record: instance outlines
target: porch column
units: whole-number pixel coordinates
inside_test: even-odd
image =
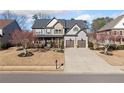
[[[88,36],[86,36],[86,48],[88,48]]]
[[[52,41],[51,46],[54,47],[53,41],[53,37],[52,36],[51,41]]]
[[[53,42],[53,37],[52,39],[52,44]]]
[[[60,39],[58,37],[58,49],[60,46]]]
[[[60,47],[62,47],[63,43],[62,37],[60,40]]]
[[[77,47],[78,43],[77,45],[78,42],[76,37],[75,35],[74,44],[74,48],[78,48]]]
[[[122,44],[122,38],[121,36],[120,44]]]
[[[45,47],[45,40],[43,36],[43,44]]]

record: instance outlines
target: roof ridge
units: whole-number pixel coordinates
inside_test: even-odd
[[[119,24],[119,22],[122,18],[124,18],[124,14],[117,17],[122,17],[120,20],[119,19],[117,23],[116,23],[113,28],[117,25],[118,22]]]
[[[80,20],[73,20],[59,19],[55,19],[59,21],[57,22],[60,22],[64,27],[65,28],[70,28],[74,25],[77,24],[80,28],[84,27],[84,22],[86,21]],[[36,20],[32,26],[32,28],[42,28],[46,27],[49,22],[52,22],[50,21],[54,19],[38,19],[40,20]]]
[[[117,17],[116,18],[109,22],[97,31],[101,31],[114,28],[115,26],[115,24],[116,26],[118,22],[123,18],[124,18],[124,15],[121,15]]]

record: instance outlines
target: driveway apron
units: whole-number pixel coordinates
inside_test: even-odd
[[[76,74],[81,73],[101,73],[99,74],[104,73],[121,73],[123,72],[119,69],[113,66],[112,66],[109,64],[104,60],[98,56],[92,51],[88,49],[84,48],[66,48],[65,51],[65,65],[64,72],[67,73],[78,73]]]

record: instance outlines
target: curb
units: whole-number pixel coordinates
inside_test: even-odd
[[[56,66],[0,66],[0,71],[63,71],[64,69],[63,68],[57,69],[56,70]]]

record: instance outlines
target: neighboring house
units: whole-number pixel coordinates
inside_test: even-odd
[[[84,47],[84,48],[88,46],[88,40],[86,30],[87,30],[86,27],[86,21],[80,20],[70,20],[58,19],[54,18],[52,19],[40,19],[36,20],[32,27],[34,34],[34,35],[38,40],[40,42],[45,44],[46,45],[50,42],[52,42],[54,48],[55,47],[61,47],[62,44],[65,47]]]
[[[10,42],[11,38],[11,35],[13,31],[17,30],[21,30],[21,29],[16,21],[14,20],[1,19],[0,22],[0,43],[1,43],[5,45],[12,43]]]
[[[110,35],[114,37],[116,39],[118,38],[115,37],[120,37],[120,39],[118,40],[114,40],[116,41],[113,43],[117,44],[121,45],[119,44],[124,44],[124,37],[123,39],[124,35],[124,15],[120,15],[122,16],[119,16],[104,26],[97,32],[97,36],[101,34],[109,35],[110,37]]]

